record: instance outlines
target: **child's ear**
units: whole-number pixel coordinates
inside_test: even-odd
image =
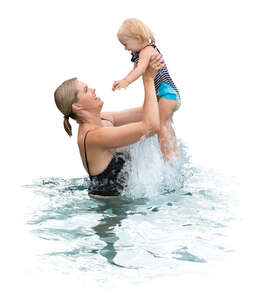
[[[137,35],[136,38],[139,42],[142,42],[143,40],[141,36]]]

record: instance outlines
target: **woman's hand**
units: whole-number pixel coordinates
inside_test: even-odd
[[[143,77],[144,79],[149,78],[153,78],[157,75],[158,71],[158,70],[162,69],[165,65],[163,64],[163,60],[161,55],[159,54],[153,54],[150,59],[149,65],[148,66],[146,70],[143,75]]]

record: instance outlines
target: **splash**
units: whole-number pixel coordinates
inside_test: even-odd
[[[178,144],[180,155],[176,160],[174,167],[169,164],[164,162],[158,141],[157,136],[154,136],[150,138],[141,140],[141,141],[129,147],[129,150],[131,154],[130,174],[129,178],[128,187],[125,191],[125,195],[132,198],[151,198],[163,194],[171,192],[178,191],[183,188],[185,180],[193,175],[193,173],[190,162],[190,157],[187,155],[186,148],[179,139]]]

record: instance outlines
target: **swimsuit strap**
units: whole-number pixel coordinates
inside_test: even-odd
[[[108,119],[104,118],[101,118],[101,120],[105,120],[111,122],[112,124],[112,121]]]
[[[89,167],[87,158],[86,147],[86,138],[89,131],[87,131],[84,138],[84,148],[85,160],[88,172],[89,173],[90,173],[89,171]],[[112,124],[112,121],[108,119],[104,118],[101,118],[101,120],[105,120],[111,122]]]
[[[155,44],[153,43],[151,43],[145,46],[139,51],[134,52],[136,53],[131,52],[132,57],[131,60],[131,61],[136,63],[138,62],[137,60],[139,59],[139,55],[140,51],[147,47],[150,46],[151,46],[155,49],[161,54],[159,50]]]
[[[85,160],[88,172],[89,174],[90,172],[89,171],[89,167],[87,158],[86,149],[86,138],[89,131],[87,131],[84,138],[84,148]]]
[[[157,47],[153,44],[149,44],[145,46],[140,50],[140,51],[149,46],[153,46],[154,48]]]
[[[157,47],[154,43],[150,43],[152,44],[149,44],[142,48],[143,49],[149,46],[152,46],[154,48],[160,53],[159,49]]]

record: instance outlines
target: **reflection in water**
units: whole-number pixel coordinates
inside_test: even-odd
[[[53,251],[48,253],[49,256],[56,256],[77,257],[81,255],[94,254],[99,254],[107,259],[108,263],[115,266],[136,269],[138,267],[128,266],[123,266],[114,262],[117,252],[115,244],[119,239],[116,233],[115,227],[121,227],[123,220],[132,215],[145,215],[146,213],[141,211],[137,211],[137,206],[142,206],[146,204],[146,199],[139,199],[135,200],[127,198],[114,198],[105,200],[90,198],[87,194],[87,178],[76,178],[67,180],[62,178],[46,178],[38,180],[32,185],[28,185],[24,187],[35,189],[35,193],[49,199],[47,206],[37,211],[35,215],[27,223],[31,225],[38,225],[40,228],[32,230],[44,240],[52,241],[60,241],[61,239],[72,240],[81,239],[85,240],[89,237],[94,236],[94,232],[98,236],[101,241],[105,243],[104,247],[100,249],[89,249],[88,245],[83,246],[67,251]],[[91,214],[97,216],[98,220],[95,226],[86,227],[80,226],[74,229],[58,228],[53,228],[45,225],[53,221],[62,222],[65,226],[65,222],[77,216],[83,215],[87,216],[87,220]]]
[[[116,249],[114,245],[117,240],[119,239],[115,232],[115,226],[121,226],[122,220],[128,217],[128,215],[135,214],[136,208],[136,203],[128,200],[124,200],[120,198],[115,199],[110,199],[105,201],[101,200],[104,204],[99,206],[94,210],[98,213],[102,214],[103,218],[99,220],[99,224],[91,228],[96,232],[96,233],[102,241],[106,243],[106,246],[100,250],[100,254],[106,258],[109,263],[119,267],[123,267],[128,268],[115,263],[114,259],[117,254]],[[142,199],[140,205],[145,203]],[[131,265],[129,268],[133,268]]]

